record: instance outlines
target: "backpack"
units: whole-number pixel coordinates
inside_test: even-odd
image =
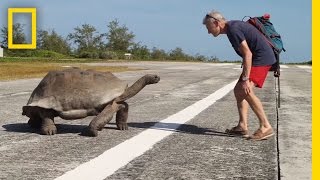
[[[281,37],[279,33],[277,33],[273,25],[270,21],[270,15],[268,14],[263,14],[265,15],[258,17],[254,17],[246,16],[242,19],[243,21],[246,17],[250,17],[249,18],[246,22],[247,22],[252,25],[256,28],[263,34],[265,38],[268,43],[272,48],[276,57],[276,63],[271,66],[273,67],[269,70],[271,71],[274,71],[274,75],[275,77],[279,77],[280,75],[279,56],[279,55],[282,51],[286,52],[285,51]]]

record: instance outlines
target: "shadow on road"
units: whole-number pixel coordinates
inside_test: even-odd
[[[235,137],[224,132],[222,132],[212,129],[208,128],[204,128],[193,125],[185,124],[170,123],[156,122],[143,122],[141,123],[128,123],[128,126],[133,128],[154,129],[167,131],[171,131],[179,133],[195,134],[204,135],[222,136]],[[40,133],[40,129],[32,128],[26,123],[14,123],[12,124],[8,124],[1,126],[6,129],[5,130],[9,132],[26,133]],[[76,133],[80,133],[81,136],[81,133],[89,126],[85,125],[81,125],[61,124],[56,124],[56,126],[58,130],[58,134]],[[109,123],[109,125],[115,126],[113,127],[105,127],[105,129],[111,129],[116,130],[116,124],[114,123]]]
[[[185,124],[170,123],[156,122],[145,122],[141,123],[128,123],[128,126],[131,127],[137,128],[154,129],[169,131],[172,131],[180,133],[194,134],[205,135],[223,136],[234,137],[224,132],[222,132],[212,129],[208,128],[204,128],[193,125]]]
[[[4,128],[9,132],[26,133],[40,133],[40,129],[35,128],[31,128],[27,123],[15,123],[13,124],[8,124],[1,126]],[[75,133],[80,133],[88,126],[83,125],[79,125],[61,124],[56,124],[56,126],[58,130],[58,134]]]

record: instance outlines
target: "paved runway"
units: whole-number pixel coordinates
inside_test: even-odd
[[[275,99],[275,83],[272,73],[270,73],[263,89],[256,89],[256,94],[260,97],[268,117],[277,134],[269,140],[258,142],[249,141],[243,138],[227,136],[223,131],[237,124],[238,115],[232,90],[233,84],[241,72],[240,65],[236,64],[189,63],[171,62],[124,62],[122,63],[94,64],[95,65],[126,65],[130,67],[138,67],[146,70],[133,72],[115,73],[120,78],[127,81],[130,85],[141,76],[148,73],[155,73],[161,77],[161,81],[157,84],[145,87],[139,94],[128,100],[129,108],[128,131],[118,131],[113,119],[95,138],[80,136],[81,131],[89,124],[92,117],[73,121],[54,119],[58,129],[58,134],[51,136],[39,135],[37,130],[29,128],[26,123],[28,118],[21,115],[21,109],[27,102],[32,91],[41,79],[35,79],[0,82],[0,150],[0,179],[77,179],[81,178],[86,179],[85,175],[89,175],[90,179],[248,179],[311,179],[311,66],[283,66],[281,74],[281,107],[277,113]],[[258,121],[251,110],[249,116],[249,128],[251,134],[258,126]]]

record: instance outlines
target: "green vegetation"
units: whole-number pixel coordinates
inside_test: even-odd
[[[37,35],[37,49],[33,50],[21,50],[7,49],[8,39],[8,32],[6,27],[2,27],[0,30],[0,44],[4,49],[4,54],[5,58],[0,59],[0,62],[3,61],[9,62],[10,58],[14,61],[26,61],[29,59],[37,60],[42,60],[47,62],[60,61],[61,59],[71,61],[81,61],[90,62],[102,60],[119,60],[130,59],[130,61],[138,60],[169,61],[187,61],[210,62],[241,63],[241,61],[221,61],[216,56],[208,57],[200,54],[190,55],[184,52],[182,48],[178,47],[168,51],[155,47],[150,49],[145,45],[140,42],[134,42],[135,34],[128,29],[125,25],[120,25],[119,21],[116,19],[106,24],[106,32],[99,33],[96,28],[89,24],[85,24],[75,27],[72,32],[65,37],[61,36],[54,30],[38,30]],[[13,42],[16,44],[22,44],[26,43],[26,36],[24,33],[24,25],[17,23],[13,25]],[[312,61],[298,63],[299,64],[308,64],[312,65]],[[125,52],[131,54],[130,58],[125,56]],[[286,61],[281,60],[281,64]],[[287,63],[290,64],[297,64],[297,63]]]
[[[4,58],[0,58],[0,80],[9,80],[25,78],[34,78],[43,77],[49,71],[62,69],[70,67],[78,67],[84,69],[93,69],[101,71],[120,72],[118,71],[140,70],[138,69],[130,69],[125,66],[93,66],[85,65],[82,63],[117,61],[121,60],[134,61],[136,60],[141,61],[149,60],[158,61],[187,61],[210,62],[222,62],[216,57],[207,57],[200,54],[192,55],[186,54],[181,47],[177,47],[168,51],[155,47],[151,49],[139,42],[137,44],[134,40],[135,36],[125,25],[120,26],[118,20],[114,20],[105,26],[108,31],[101,33],[98,32],[95,27],[89,24],[84,24],[74,28],[73,32],[69,33],[67,37],[60,36],[55,30],[38,30],[37,35],[37,49],[33,50],[21,49],[7,49],[8,39],[8,32],[6,27],[2,27],[0,30],[1,47],[4,47]],[[13,44],[23,44],[27,43],[23,25],[18,23],[13,25]],[[226,63],[241,63],[241,61],[222,61]],[[312,60],[298,64],[307,64],[312,65]],[[125,53],[131,53],[130,58],[125,56]]]
[[[312,60],[303,62],[293,63],[285,63],[288,64],[293,64],[306,65],[312,65]]]
[[[55,30],[37,30],[37,50],[11,50],[7,49],[8,40],[7,31],[7,27],[2,27],[0,31],[1,46],[4,48],[4,57],[25,57],[40,58],[63,59],[81,58],[95,60],[101,59],[106,60],[121,60],[126,59],[124,53],[130,53],[131,55],[130,60],[157,60],[161,61],[165,60],[176,61],[192,61],[217,62],[220,60],[216,57],[207,57],[199,54],[193,55],[188,55],[179,47],[168,51],[155,47],[151,49],[139,42],[134,42],[135,34],[128,29],[125,25],[120,25],[119,21],[116,19],[106,24],[106,32],[99,33],[96,28],[89,24],[84,24],[73,29],[73,32],[69,33],[67,37],[60,36]],[[13,40],[14,44],[23,44],[27,43],[23,25],[17,23],[13,25]]]

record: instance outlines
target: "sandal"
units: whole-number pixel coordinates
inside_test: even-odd
[[[248,138],[248,139],[257,140],[257,141],[261,140],[265,140],[274,135],[272,128],[270,128],[270,129],[263,133],[259,128],[258,130],[254,132],[255,133]]]
[[[248,130],[244,130],[240,127],[238,126],[236,126],[230,129],[226,129],[226,130],[225,132],[230,135],[240,136],[245,137],[249,137],[249,135]]]

